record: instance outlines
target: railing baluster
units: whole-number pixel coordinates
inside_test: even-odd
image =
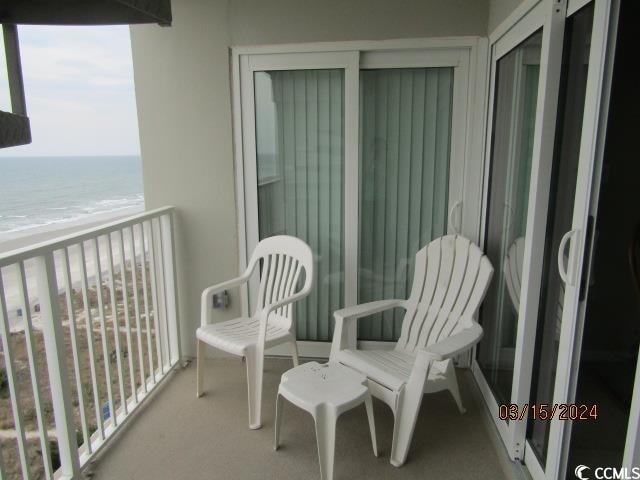
[[[151,326],[150,313],[148,301],[148,291],[147,268],[147,251],[145,239],[145,231],[144,222],[139,224],[140,230],[141,247],[142,263],[142,276],[145,316],[145,320],[147,335],[147,347],[150,370],[149,375],[151,378],[154,385],[156,381],[155,370],[153,364],[153,353],[151,335]]]
[[[41,319],[52,400],[61,466],[59,470],[62,478],[78,478],[80,471],[78,449],[73,418],[73,414],[66,361],[64,341],[58,302],[58,292],[53,252],[36,257],[36,270]]]
[[[0,446],[0,480],[4,480],[7,478],[6,475],[4,466],[4,462],[1,444]]]
[[[84,446],[88,453],[92,453],[92,449],[85,405],[86,401],[82,381],[80,362],[78,337],[76,321],[75,310],[72,300],[72,292],[73,294],[69,254],[69,249],[68,247],[63,250],[63,263],[64,267],[63,274],[67,305],[68,317],[70,328],[70,335],[75,373],[80,413],[81,425],[83,436]]]
[[[179,335],[178,322],[178,304],[177,281],[176,270],[175,266],[174,229],[173,214],[169,213],[160,217],[164,249],[163,255],[165,260],[163,262],[166,273],[165,278],[167,289],[167,320],[170,324],[168,329],[172,355],[171,360],[172,363],[180,360],[182,356],[181,351],[181,340]]]
[[[114,426],[117,426],[117,420],[114,414],[115,406],[113,396],[112,382],[109,349],[106,328],[106,318],[103,298],[102,293],[102,272],[100,260],[99,238],[95,237],[92,242],[93,250],[94,269],[98,307],[98,311],[100,316],[100,321],[101,343],[103,352],[105,377],[110,413],[110,417]]]
[[[10,335],[9,322],[7,311],[4,287],[1,268],[0,270],[0,333],[5,361],[5,367],[9,384],[10,399],[13,412],[14,423],[18,445],[18,452],[23,478],[28,479],[30,478],[28,466],[25,434],[23,424],[23,419],[19,401],[17,377],[15,369],[13,347]]]
[[[153,309],[153,318],[155,334],[156,347],[158,363],[158,367],[160,374],[164,374],[164,364],[160,339],[157,290],[157,282],[155,262],[154,238],[152,225],[149,223],[149,234],[148,238],[149,252],[149,263],[151,282],[151,293]],[[144,229],[144,222],[143,224],[143,231]],[[154,379],[155,377],[155,371],[154,373]]]
[[[93,322],[89,297],[88,294],[88,284],[85,249],[83,241],[80,246],[81,283],[86,327],[87,331],[87,342],[90,361],[90,366],[96,423],[101,441],[105,439],[105,435],[100,406],[100,400],[97,376],[97,367],[94,347],[95,345],[93,333]]]
[[[120,400],[124,413],[127,414],[128,410],[126,402],[126,393],[124,387],[124,372],[122,366],[122,353],[120,343],[120,339],[119,322],[117,312],[116,293],[114,273],[113,251],[113,247],[111,239],[111,234],[106,234],[107,244],[107,266],[109,278],[109,286],[111,301],[111,316],[114,333],[114,339],[116,351],[116,360],[118,379],[118,385],[120,393]],[[115,419],[117,411],[115,403],[112,407],[113,411],[111,412],[114,418],[114,425],[116,421]]]
[[[138,400],[137,390],[135,384],[135,377],[133,359],[133,355],[131,335],[131,329],[129,307],[127,282],[126,269],[126,263],[123,230],[118,230],[120,268],[122,287],[122,292],[124,307],[124,315],[126,332],[127,354],[131,392],[136,404]]]
[[[140,310],[138,289],[137,280],[137,272],[138,268],[137,263],[137,258],[134,226],[131,226],[130,231],[131,268],[132,274],[132,285],[134,297],[134,305],[136,321],[136,332],[138,348],[139,364],[141,383],[141,387],[146,394],[147,388],[144,366],[144,358],[142,340],[142,328]],[[151,363],[150,365],[150,375],[153,370]],[[144,268],[144,264],[143,262],[142,268]]]
[[[42,397],[39,381],[40,375],[37,360],[35,357],[35,349],[33,337],[32,321],[29,297],[24,262],[17,263],[19,280],[18,285],[24,321],[26,345],[31,377],[32,389],[34,397],[34,404],[36,408],[36,416],[42,453],[45,475],[46,479],[53,479],[53,474],[46,421],[43,414]]]
[[[170,348],[168,330],[166,287],[164,267],[163,242],[161,227],[159,219],[152,219],[151,224],[153,231],[153,236],[156,248],[155,250],[156,256],[156,267],[158,291],[159,312],[158,319],[160,327],[160,338],[163,354],[164,364],[165,368],[169,369],[171,355]]]

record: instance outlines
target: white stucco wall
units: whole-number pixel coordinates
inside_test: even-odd
[[[487,28],[487,33],[489,34],[504,20],[525,0],[490,0],[489,5],[489,10]]]
[[[194,353],[194,332],[199,324],[200,292],[207,286],[238,274],[238,252],[229,67],[229,46],[236,45],[371,39],[407,38],[486,34],[489,6],[487,0],[229,0],[172,0],[173,27],[132,26],[131,33],[146,203],[148,209],[170,204],[178,207],[177,252],[183,349],[188,356]],[[231,308],[216,315],[220,320],[239,313],[238,295],[233,291]]]
[[[465,35],[485,35],[488,15],[488,2],[484,0],[277,0],[231,0],[230,8],[231,41],[236,45],[243,45],[327,41],[405,38],[430,37]]]

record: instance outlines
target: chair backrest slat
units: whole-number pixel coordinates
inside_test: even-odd
[[[267,283],[266,280],[270,267],[270,255],[267,255],[262,258],[258,258],[259,262],[261,259],[260,272],[260,280],[257,300],[257,304],[256,309],[259,309],[264,304],[265,292]]]
[[[269,269],[266,282],[265,296],[263,302],[263,306],[272,303],[272,295],[274,283],[275,275],[277,268],[278,254],[270,254],[269,257]]]
[[[452,251],[453,259],[452,271],[447,288],[446,297],[436,319],[433,324],[430,332],[425,344],[431,344],[437,342],[447,325],[453,322],[453,310],[457,306],[460,292],[466,272],[469,255],[469,246],[470,242],[464,237],[457,237],[455,240],[455,245],[442,247]]]
[[[453,264],[455,257],[455,250],[445,239],[450,240],[452,237],[441,237],[439,242],[440,258],[440,264],[438,268],[438,273],[435,282],[435,291],[431,302],[426,310],[426,316],[423,321],[420,334],[416,344],[411,347],[428,345],[428,340],[435,325],[439,314],[445,307],[444,302],[449,289],[450,282],[453,269]],[[427,262],[427,269],[430,269],[429,262]]]
[[[448,235],[434,240],[416,254],[416,260],[412,290],[407,303],[407,311],[404,318],[400,338],[395,349],[412,352],[417,348],[428,346],[448,337],[468,325],[462,325],[460,321],[463,317],[474,317],[483,299],[493,272],[490,262],[478,247],[467,239],[458,235]]]
[[[285,261],[281,262],[282,267],[281,272],[279,280],[278,293],[277,298],[284,298],[286,289],[287,282],[290,272],[289,270],[290,268],[292,257],[288,256],[283,256]],[[277,310],[278,315],[283,315],[284,308],[281,308]]]
[[[478,248],[471,248],[475,245],[469,244],[467,256],[467,263],[464,276],[456,302],[451,312],[449,322],[441,334],[440,339],[451,335],[457,325],[457,321],[465,312],[467,307],[470,303],[471,297],[477,284],[478,276],[480,269],[480,264],[483,258],[487,259]]]
[[[295,261],[293,266],[292,266],[290,278],[291,278],[287,291],[285,295],[287,297],[293,294],[295,288],[297,284],[302,271],[302,267],[301,262]],[[292,314],[293,305],[286,305],[286,316],[291,318]],[[309,275],[308,270],[304,275]]]

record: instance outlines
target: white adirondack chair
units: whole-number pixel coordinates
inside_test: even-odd
[[[244,273],[238,278],[209,287],[203,291],[201,299],[201,326],[196,330],[197,344],[197,396],[201,397],[203,390],[203,371],[204,343],[225,352],[244,357],[246,361],[248,387],[249,425],[251,429],[261,428],[261,402],[264,350],[283,343],[290,343],[294,365],[298,366],[298,356],[292,303],[305,297],[310,293],[314,282],[313,255],[309,246],[300,239],[289,236],[273,236],[260,241],[255,250]],[[214,294],[235,287],[248,281],[261,259],[262,264],[257,302],[252,315],[218,323],[212,323],[212,298]],[[299,291],[295,291],[304,273],[304,285]]]
[[[474,318],[487,290],[493,271],[491,263],[478,247],[462,236],[448,235],[434,240],[416,254],[414,276],[411,294],[408,300],[398,299],[376,301],[336,311],[334,315],[336,321],[330,361],[344,364],[366,375],[372,394],[387,403],[393,411],[395,419],[390,462],[395,466],[400,466],[405,462],[423,394],[447,389],[451,392],[461,412],[464,413],[452,358],[469,349],[482,338],[482,328],[475,322]],[[400,306],[406,310],[399,340],[393,350],[352,350],[347,347],[348,324],[359,318]]]

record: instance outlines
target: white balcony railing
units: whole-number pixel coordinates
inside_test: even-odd
[[[0,255],[0,333],[2,350],[0,357],[0,480],[18,478],[79,478],[80,470],[177,363],[181,356],[177,310],[173,231],[173,208],[167,207],[134,216],[68,236]]]

